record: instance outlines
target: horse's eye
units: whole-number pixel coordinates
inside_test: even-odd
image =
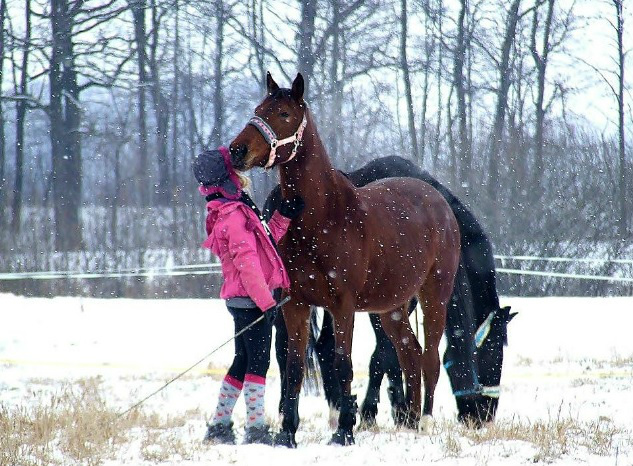
[[[280,115],[283,118],[288,118],[290,116],[289,113],[285,112],[281,112]]]

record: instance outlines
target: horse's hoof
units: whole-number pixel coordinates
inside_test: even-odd
[[[434,423],[434,421],[431,415],[423,415],[419,423],[419,432],[428,434],[431,433]]]
[[[392,407],[392,417],[396,426],[399,427],[403,427],[407,426],[408,419],[409,419],[407,407],[403,405],[397,405]]]
[[[294,434],[290,432],[281,431],[274,436],[273,442],[273,446],[280,446],[290,448],[297,448],[297,445]]]
[[[345,446],[352,445],[355,443],[352,431],[346,431],[339,428],[332,436],[331,441],[327,444],[332,445],[338,445]]]
[[[365,428],[370,428],[376,425],[376,419],[378,408],[377,410],[377,405],[367,406],[364,405],[361,409],[360,414],[360,421],[361,425]]]

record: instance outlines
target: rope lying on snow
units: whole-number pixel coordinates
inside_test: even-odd
[[[156,390],[131,406],[126,410],[118,414],[117,418],[122,417],[142,404],[150,398],[154,396],[163,390],[172,383],[180,378],[193,369],[209,357],[259,322],[265,318],[265,313],[262,312],[262,315],[220,345],[183,371],[171,379]],[[289,295],[277,304],[277,307],[280,308],[291,299]]]

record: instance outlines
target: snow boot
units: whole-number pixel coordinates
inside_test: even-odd
[[[228,424],[221,423],[215,424],[207,424],[208,429],[203,440],[204,443],[219,444],[226,444],[233,445],[236,443],[235,438],[235,434],[233,430],[233,421]]]

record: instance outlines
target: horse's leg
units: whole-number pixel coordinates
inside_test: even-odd
[[[406,398],[408,406],[408,410],[405,423],[408,427],[416,428],[419,422],[421,407],[421,383],[422,361],[422,349],[411,327],[405,305],[393,311],[381,314],[380,315],[382,326],[395,348],[401,368],[404,372],[406,380]]]
[[[400,366],[395,348],[388,338],[386,343],[382,350],[387,377],[389,382],[388,391],[389,400],[391,405],[392,417],[396,425],[399,426],[406,424],[407,412],[407,406],[405,394],[403,387],[403,383],[402,370]]]
[[[388,338],[382,329],[379,316],[375,314],[369,314],[370,319],[376,338],[376,346],[370,360],[369,369],[369,381],[366,395],[362,404],[360,412],[361,422],[366,425],[374,425],[377,413],[380,394],[380,389],[383,377],[385,374],[385,366],[383,356],[383,350],[384,344],[382,340],[383,338],[388,340]]]
[[[392,416],[396,425],[401,426],[406,423],[407,413],[407,408],[405,394],[403,388],[402,370],[400,366],[395,348],[384,331],[381,325],[381,345],[382,345],[386,371],[389,382],[388,392],[389,398],[392,408]],[[417,299],[413,298],[409,304],[407,314],[409,316],[414,312],[418,304]]]
[[[333,318],[329,311],[324,309],[323,323],[320,334],[315,347],[317,354],[323,380],[323,385],[326,398],[332,411],[338,410],[340,401],[341,389],[335,371],[335,339]]]
[[[424,328],[425,346],[422,358],[422,371],[425,391],[424,396],[423,419],[422,429],[427,431],[430,427],[434,398],[434,393],[440,373],[440,365],[439,344],[446,325],[447,311],[447,305],[452,294],[453,280],[451,273],[451,267],[441,267],[436,264],[430,271],[427,279],[420,289],[419,299],[423,303],[424,317]]]
[[[275,340],[276,357],[279,368],[281,393],[278,409],[281,415],[286,392],[287,385],[285,376],[286,374],[286,370],[288,350],[288,334],[282,312],[278,314],[275,320],[275,327],[276,331]]]
[[[287,386],[282,408],[282,429],[275,438],[275,444],[290,447],[296,447],[295,435],[299,424],[298,401],[302,383],[308,337],[310,310],[308,305],[295,301],[291,301],[283,307],[283,315],[286,326],[288,338],[286,373],[286,382]]]
[[[353,377],[353,373],[351,355],[354,320],[354,312],[350,306],[349,310],[339,311],[338,316],[334,314],[335,334],[336,345],[335,354],[335,369],[341,388],[342,392],[340,400],[340,411],[337,431],[333,434],[330,444],[349,445],[354,443],[353,432],[353,428],[356,423],[357,406],[356,401],[356,396],[351,394],[351,385]],[[348,309],[346,306],[342,309]]]

